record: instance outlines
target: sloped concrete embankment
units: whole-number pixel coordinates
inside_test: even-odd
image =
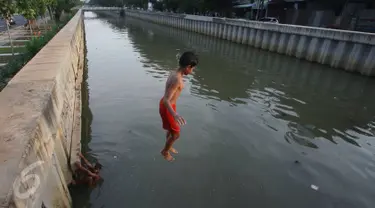
[[[0,207],[48,207],[71,207],[71,199],[67,187],[71,174],[68,164],[76,160],[76,152],[80,150],[81,122],[81,91],[82,73],[84,66],[84,29],[82,11],[78,12],[70,21],[7,85],[0,94]]]
[[[343,69],[347,71],[356,72],[369,76],[375,76],[375,34],[351,31],[347,31],[330,29],[292,25],[278,24],[223,18],[217,18],[193,15],[177,14],[157,12],[152,12],[136,10],[126,10],[125,15],[155,23],[166,25],[181,29],[195,32],[235,42],[294,57],[331,66],[331,67]]]

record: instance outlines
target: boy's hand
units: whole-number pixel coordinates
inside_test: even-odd
[[[185,119],[181,116],[177,114],[174,116],[175,121],[181,126],[186,124],[186,123]]]
[[[91,173],[93,174],[89,175],[95,179],[93,180],[99,180],[100,178],[100,176],[96,174]]]

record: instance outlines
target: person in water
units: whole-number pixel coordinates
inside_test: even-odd
[[[94,165],[93,165],[80,153],[78,153],[80,160],[75,163],[75,169],[74,171],[72,184],[74,185],[81,184],[86,184],[90,186],[95,186],[96,182],[100,179],[99,172],[102,168],[102,165],[98,162]]]
[[[179,67],[176,71],[171,72],[166,82],[165,91],[164,95],[159,104],[159,111],[162,121],[163,125],[163,129],[167,130],[166,137],[166,141],[165,146],[161,152],[165,159],[169,161],[175,160],[169,152],[175,153],[179,153],[172,146],[176,140],[180,137],[180,126],[186,124],[185,119],[176,112],[176,103],[179,96],[184,86],[183,80],[183,76],[191,74],[198,63],[198,59],[197,55],[192,52],[186,52],[182,54],[179,60]]]

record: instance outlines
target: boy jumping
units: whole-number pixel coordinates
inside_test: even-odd
[[[166,141],[165,146],[161,153],[166,160],[170,161],[174,160],[170,153],[178,153],[172,146],[175,141],[179,138],[180,134],[180,126],[186,124],[184,118],[177,114],[176,109],[176,102],[184,86],[182,76],[191,74],[198,63],[198,57],[192,52],[186,52],[182,54],[179,60],[179,68],[175,71],[171,72],[167,80],[165,90],[164,97],[160,101],[159,108],[159,112],[162,119],[163,124],[163,128],[167,131],[166,137]]]

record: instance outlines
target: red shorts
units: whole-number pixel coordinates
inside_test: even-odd
[[[159,108],[159,112],[162,119],[163,127],[163,129],[167,130],[167,131],[179,133],[180,131],[180,127],[168,110],[166,106],[164,105],[163,98],[160,101]],[[173,107],[174,112],[176,112],[176,104],[171,104],[172,109]]]

